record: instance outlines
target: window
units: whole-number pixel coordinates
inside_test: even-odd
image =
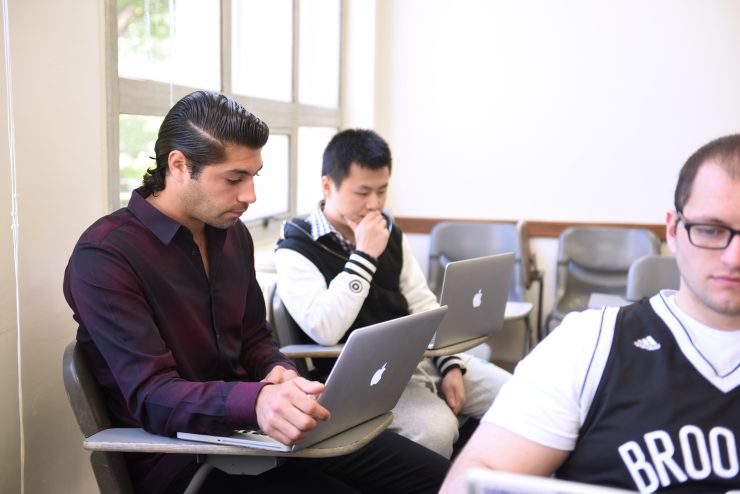
[[[127,205],[131,192],[141,184],[143,176],[147,169],[153,166],[154,145],[157,137],[158,130],[163,118],[149,116],[120,114],[119,119],[119,172],[120,182],[119,197],[120,205]]]
[[[235,0],[232,6],[232,43],[232,84],[235,92],[268,99],[288,102],[292,100],[293,42],[293,0]]]
[[[243,217],[256,239],[273,239],[281,220],[294,215],[307,213],[320,196],[321,151],[340,126],[340,64],[342,45],[342,0],[278,0],[107,0],[110,102],[109,113],[110,208],[115,209],[127,203],[132,190],[140,185],[144,171],[153,165],[154,145],[158,128],[165,114],[178,99],[196,89],[216,90],[232,97],[270,125],[271,136],[263,151],[265,167],[255,181],[258,200]]]
[[[321,174],[323,151],[329,141],[337,131],[330,127],[300,127],[298,131],[298,144],[297,156],[298,160],[297,187],[297,214],[308,214],[317,203],[321,184]]]

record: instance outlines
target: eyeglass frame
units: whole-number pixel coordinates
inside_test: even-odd
[[[725,225],[710,223],[692,222],[686,221],[682,211],[679,210],[676,222],[682,222],[687,232],[687,236],[690,244],[698,248],[712,250],[724,250],[731,244],[733,239],[736,235],[740,236],[740,230],[737,230]],[[721,247],[710,247],[697,245],[692,238],[691,233],[691,229],[696,226],[702,226],[720,229],[725,231],[729,231],[730,234],[725,245]]]

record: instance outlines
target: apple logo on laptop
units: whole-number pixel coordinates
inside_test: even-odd
[[[474,295],[472,300],[472,304],[474,308],[478,308],[481,305],[482,301],[482,289],[479,289]]]
[[[381,380],[382,376],[386,369],[387,362],[385,363],[384,363],[382,367],[377,370],[374,374],[371,380],[370,385],[372,386],[376,384]]]

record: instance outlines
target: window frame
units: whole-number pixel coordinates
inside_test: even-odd
[[[298,103],[299,85],[298,75],[299,59],[300,0],[293,0],[292,102],[284,102],[233,94],[231,84],[231,0],[220,0],[221,16],[221,83],[220,92],[231,97],[260,118],[269,123],[271,134],[283,134],[288,136],[289,145],[288,196],[289,209],[286,213],[245,222],[257,243],[271,241],[276,238],[282,220],[297,215],[298,137],[298,127],[328,127],[341,128],[344,102],[344,77],[346,42],[346,24],[347,0],[340,0],[339,10],[340,34],[338,59],[339,69],[337,108],[328,108]],[[116,0],[105,0],[106,37],[107,121],[108,177],[106,181],[109,212],[120,209],[119,114],[128,114],[164,116],[174,102],[198,88],[158,81],[130,79],[118,76],[118,25]]]

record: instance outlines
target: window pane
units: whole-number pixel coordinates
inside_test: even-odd
[[[248,96],[284,101],[292,101],[292,57],[293,27],[292,0],[232,0],[232,86],[235,93]]]
[[[163,117],[158,117],[139,115],[129,115],[121,114],[119,118],[119,154],[120,186],[119,193],[121,206],[126,206],[133,190],[141,185],[143,177],[147,169],[152,167],[156,163],[150,157],[154,157],[154,146]]]
[[[257,201],[249,207],[246,213],[242,216],[242,220],[246,221],[283,214],[289,212],[289,139],[288,135],[271,134],[267,143],[262,150],[263,166],[259,176],[255,177],[255,186]]]
[[[118,63],[119,77],[153,80],[217,90],[220,86],[220,0],[174,0],[175,11],[170,13],[170,0],[118,0]]]
[[[324,0],[320,2],[310,1],[302,1],[300,5],[300,19],[299,30],[300,34],[299,57],[299,102],[301,103],[334,108],[338,107],[339,93],[340,29],[340,0]]]
[[[298,148],[297,165],[298,169],[297,196],[297,214],[305,214],[310,212],[321,198],[321,174],[323,153],[326,146],[337,131],[337,128],[325,127],[300,127],[298,135]]]

